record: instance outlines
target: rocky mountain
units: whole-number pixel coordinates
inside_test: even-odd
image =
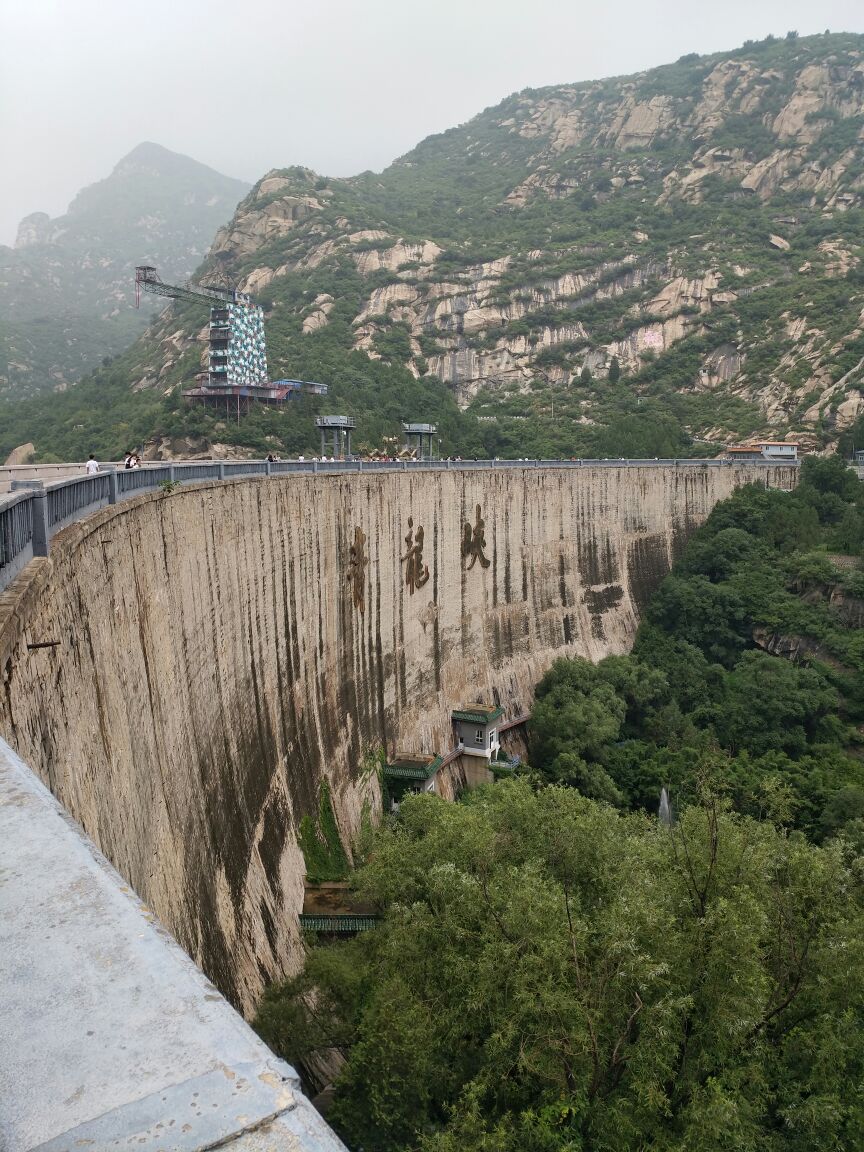
[[[152,262],[169,274],[187,278],[203,258],[217,228],[228,219],[249,185],[222,175],[195,161],[151,143],[141,144],[118,163],[109,177],[79,192],[64,216],[54,219],[38,211],[21,220],[14,249],[0,245],[0,392],[20,397],[41,391],[62,389],[127,346],[146,329],[157,309],[149,299],[137,314],[131,287],[135,263]]]
[[[864,36],[845,34],[800,38],[793,33],[708,57],[692,56],[639,75],[517,93],[461,126],[426,140],[383,172],[335,181],[298,167],[269,172],[252,190],[214,241],[201,274],[218,265],[264,304],[272,375],[326,380],[331,386],[328,409],[356,413],[360,443],[397,432],[399,417],[440,421],[446,450],[506,455],[687,453],[755,432],[793,432],[812,447],[830,446],[861,414],[864,373]],[[283,414],[259,413],[233,429],[180,405],[177,388],[200,368],[204,315],[175,307],[97,385],[114,388],[118,405],[155,388],[149,409],[168,452],[171,436],[191,434],[259,449],[268,444],[303,450],[315,444],[311,399]],[[38,439],[32,422],[17,439]],[[90,422],[86,431],[91,440],[103,426]]]

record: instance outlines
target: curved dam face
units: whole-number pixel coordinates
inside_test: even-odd
[[[642,608],[694,528],[737,486],[757,479],[776,487],[794,487],[796,469],[692,466],[406,472],[255,479],[194,485],[107,508],[56,536],[50,559],[34,560],[0,599],[0,730],[227,997],[249,1013],[266,982],[296,970],[301,958],[296,915],[302,906],[304,866],[296,835],[303,815],[315,815],[326,776],[342,838],[349,843],[365,812],[374,817],[381,804],[377,778],[368,768],[370,748],[438,753],[452,747],[451,707],[493,699],[511,716],[529,709],[534,684],[558,654],[580,654],[595,659],[630,648]]]

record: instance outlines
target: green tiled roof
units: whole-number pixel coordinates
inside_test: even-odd
[[[415,761],[405,760],[386,764],[383,770],[384,778],[416,780],[428,780],[438,769],[442,763],[442,756],[436,756],[428,761]]]
[[[376,927],[377,917],[365,915],[306,915],[300,914],[299,921],[301,928],[320,932],[339,933],[350,933],[368,930]]]
[[[499,718],[503,715],[503,708],[497,707],[487,709],[480,706],[474,708],[468,708],[460,710],[452,710],[452,719],[481,724],[488,724]]]

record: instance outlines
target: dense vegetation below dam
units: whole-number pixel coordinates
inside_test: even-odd
[[[351,1146],[375,1152],[553,1152],[579,1149],[803,1152],[862,1148],[864,1039],[864,495],[855,474],[836,459],[809,459],[794,493],[745,487],[717,506],[651,599],[629,655],[556,660],[537,687],[522,777],[486,786],[453,805],[427,795],[411,798],[358,848],[354,885],[381,916],[378,927],[342,944],[307,939],[307,966],[297,978],[267,990],[256,1023],[265,1040],[315,1074],[324,1058],[339,1070],[328,1116]],[[656,818],[663,787],[672,795],[672,823]]]

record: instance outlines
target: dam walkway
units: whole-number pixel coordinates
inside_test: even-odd
[[[273,1055],[193,963],[33,773],[0,738],[0,995],[4,1034],[0,1049],[0,1148],[5,1152],[68,1152],[134,1148],[152,1152],[198,1152],[219,1146],[229,1152],[345,1152],[344,1147],[301,1093],[295,1069]]]
[[[513,460],[406,460],[400,461],[324,460],[269,461],[265,460],[176,462],[146,465],[138,469],[104,468],[94,475],[75,475],[48,482],[41,478],[16,479],[17,468],[2,469],[13,491],[0,501],[0,593],[32,558],[49,554],[51,537],[64,528],[101,508],[147,492],[172,489],[175,485],[208,481],[228,481],[243,477],[321,474],[367,474],[371,472],[486,470],[632,468],[654,469],[671,467],[685,469],[732,468],[736,462],[722,459],[683,458],[621,459]],[[747,462],[755,477],[766,476],[778,463],[769,460]],[[38,472],[38,466],[21,467],[20,473],[31,478]],[[78,467],[83,474],[85,465],[60,465],[64,470]],[[47,465],[49,475],[59,466]]]

